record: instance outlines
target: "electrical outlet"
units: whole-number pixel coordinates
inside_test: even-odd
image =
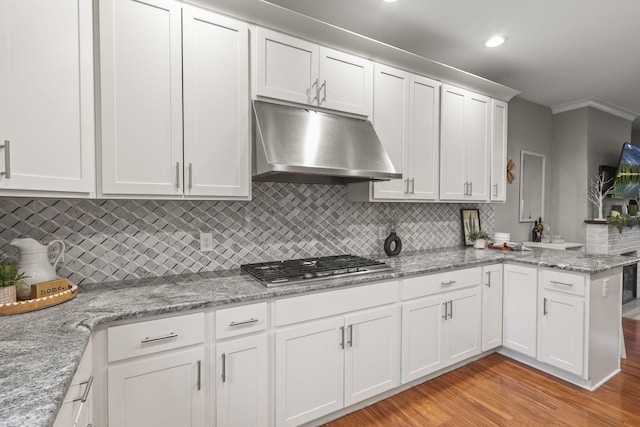
[[[609,279],[605,279],[603,282],[603,297],[607,297],[609,285]]]
[[[201,231],[200,236],[200,251],[202,252],[206,252],[213,251],[213,237],[212,233],[202,233]]]

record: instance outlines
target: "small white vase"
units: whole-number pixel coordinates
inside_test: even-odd
[[[473,242],[473,247],[477,249],[482,249],[486,248],[486,240],[484,239],[478,239]]]
[[[14,285],[12,286],[11,286],[0,288],[0,304],[7,304],[16,302],[16,286]]]

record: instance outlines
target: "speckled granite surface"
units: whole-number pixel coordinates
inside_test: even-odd
[[[30,313],[0,318],[0,427],[51,426],[94,327],[102,323],[207,307],[264,299],[354,285],[380,280],[506,261],[560,269],[582,273],[595,273],[638,262],[637,258],[613,256],[592,256],[572,251],[536,250],[529,252],[507,252],[453,248],[402,255],[392,259],[383,259],[395,270],[375,274],[279,287],[268,289],[236,269],[218,273],[195,274],[82,286],[76,299],[57,306]]]

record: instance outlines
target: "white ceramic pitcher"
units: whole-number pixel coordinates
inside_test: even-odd
[[[18,271],[25,274],[24,282],[29,285],[35,284],[52,280],[57,278],[56,269],[57,264],[64,254],[65,246],[63,240],[54,240],[47,245],[43,245],[31,238],[13,239],[9,244],[19,248]],[[59,252],[52,265],[49,260],[48,250],[51,245],[59,245]]]

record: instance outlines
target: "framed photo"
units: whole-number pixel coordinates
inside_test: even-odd
[[[472,246],[473,242],[467,238],[470,231],[469,228],[477,231],[481,230],[479,214],[479,209],[461,209],[461,217],[463,237],[464,242],[465,246]]]

